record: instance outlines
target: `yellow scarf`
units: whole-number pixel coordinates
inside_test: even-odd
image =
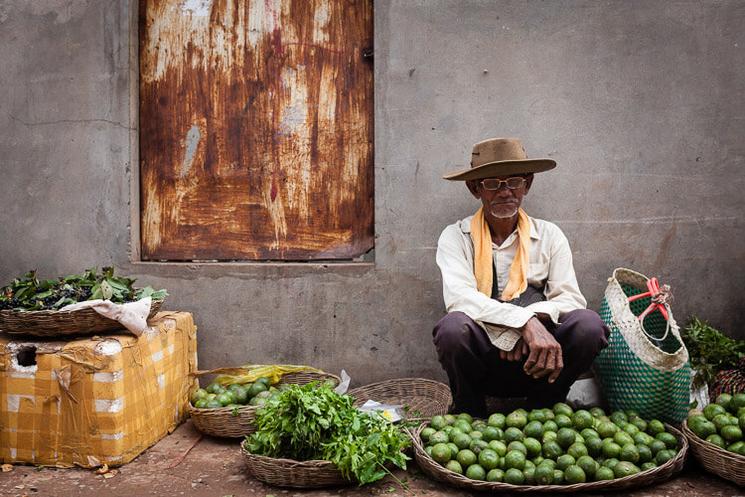
[[[492,279],[493,255],[491,234],[483,212],[483,206],[474,215],[471,222],[471,235],[474,247],[474,270],[478,291],[491,297],[493,283]],[[509,301],[519,296],[527,287],[527,273],[529,262],[530,234],[530,219],[521,207],[518,211],[517,231],[518,246],[509,273],[508,282],[500,297],[502,301]]]

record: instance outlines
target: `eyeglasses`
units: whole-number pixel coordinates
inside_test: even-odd
[[[492,178],[485,179],[480,182],[483,188],[487,190],[493,191],[501,189],[503,183],[509,190],[516,190],[526,185],[526,179],[522,177],[511,177],[503,180]]]

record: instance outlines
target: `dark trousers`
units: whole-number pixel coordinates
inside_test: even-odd
[[[439,360],[448,375],[454,403],[453,412],[466,412],[479,417],[486,416],[485,396],[504,397],[527,397],[529,408],[546,407],[565,400],[571,386],[580,375],[589,369],[596,356],[607,344],[609,330],[595,311],[580,309],[565,314],[560,325],[546,327],[561,345],[564,368],[553,384],[548,383],[547,378],[533,379],[524,372],[523,365],[527,357],[515,362],[500,359],[499,350],[490,341],[485,331],[474,321],[462,312],[450,312],[438,322],[433,331],[434,341]]]

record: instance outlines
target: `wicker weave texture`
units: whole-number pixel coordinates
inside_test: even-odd
[[[667,323],[659,312],[650,313],[644,321],[646,333],[637,319],[651,301],[648,297],[629,303],[627,297],[641,293],[646,290],[646,277],[629,269],[617,268],[610,279],[601,303],[600,316],[611,331],[607,347],[600,352],[594,363],[596,372],[606,399],[613,410],[635,409],[643,418],[657,418],[677,424],[687,416],[690,391],[691,374],[687,351],[680,337],[678,328],[669,309],[670,328],[668,333]],[[647,333],[657,339],[651,340]]]
[[[344,478],[334,464],[329,461],[322,460],[300,461],[290,459],[274,458],[252,454],[241,443],[241,450],[249,473],[253,478],[273,486],[297,488],[316,488],[349,485],[353,482]]]
[[[452,401],[451,393],[448,386],[436,381],[420,378],[403,378],[387,380],[350,390],[348,394],[355,398],[354,406],[360,406],[368,400],[373,400],[381,403],[395,405],[403,405],[408,407],[408,419],[412,420],[446,414]]]
[[[715,445],[700,438],[688,428],[686,420],[683,424],[683,432],[690,443],[691,449],[695,457],[706,470],[723,478],[733,482],[741,486],[745,486],[745,457],[725,450]]]
[[[658,370],[670,372],[679,370],[689,359],[687,350],[680,335],[679,328],[673,317],[669,311],[670,332],[673,336],[661,343],[652,341],[641,329],[637,317],[651,301],[647,298],[631,303],[627,301],[628,296],[646,291],[646,277],[634,271],[623,268],[616,268],[613,273],[605,292],[605,297],[614,323],[633,353],[646,363]],[[664,331],[666,324],[657,311],[645,319],[645,323],[654,321],[652,328],[659,328]]]
[[[735,394],[741,392],[745,392],[745,356],[738,361],[735,369],[722,370],[718,372],[713,380],[709,385],[709,398],[716,399],[720,394],[724,393]]]
[[[4,310],[0,311],[0,331],[9,334],[42,337],[54,337],[70,335],[81,335],[98,333],[124,329],[122,324],[101,315],[93,309],[87,308],[73,311],[55,311],[51,310],[27,311]],[[162,299],[152,300],[148,319],[153,318],[159,311],[163,303]]]
[[[424,423],[411,433],[415,454],[415,459],[418,465],[423,471],[434,479],[458,487],[475,491],[494,492],[519,492],[528,493],[533,492],[568,493],[590,491],[627,489],[641,487],[666,480],[682,470],[688,449],[688,444],[686,438],[681,432],[669,425],[666,425],[667,430],[674,434],[679,442],[679,450],[675,457],[661,466],[633,475],[612,480],[577,484],[557,485],[515,485],[498,482],[489,482],[472,480],[464,476],[449,470],[439,464],[427,454],[421,440],[420,434],[422,429],[426,427],[429,423]]]
[[[242,437],[255,431],[255,420],[258,407],[254,406],[246,406],[235,409],[231,408],[224,408],[202,409],[196,408],[189,404],[189,412],[195,427],[203,433],[217,437],[233,438]],[[305,372],[287,373],[282,377],[278,384],[294,384],[303,385],[315,381],[322,382],[331,379],[337,386],[340,381],[338,376],[328,373]]]

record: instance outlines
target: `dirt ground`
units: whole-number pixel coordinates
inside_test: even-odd
[[[202,436],[188,422],[129,464],[117,469],[116,473],[107,478],[91,470],[71,469],[37,468],[30,466],[14,466],[11,472],[0,472],[0,496],[93,497],[187,496],[202,497],[267,497],[302,496],[312,497],[381,495],[393,497],[406,497],[423,496],[429,497],[479,495],[459,490],[430,480],[412,463],[408,472],[399,471],[396,476],[407,483],[409,489],[404,489],[390,478],[363,488],[351,487],[310,491],[286,490],[267,486],[247,476],[237,441],[228,441]],[[745,490],[726,481],[702,472],[690,461],[683,473],[674,479],[659,485],[613,495],[669,497],[696,496],[707,497],[730,496],[745,496]]]

